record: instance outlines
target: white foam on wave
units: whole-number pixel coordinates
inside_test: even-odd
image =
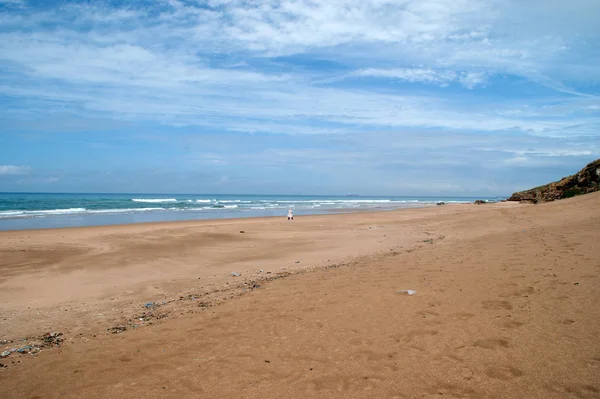
[[[177,199],[172,198],[166,199],[139,199],[135,198],[131,200],[134,202],[149,203],[168,203],[177,202]]]
[[[66,209],[40,210],[30,211],[25,210],[21,211],[16,210],[2,211],[0,213],[0,218],[30,217],[52,215],[60,215],[81,213],[87,210],[84,208],[68,208]]]
[[[21,211],[16,210],[4,211],[0,211],[0,219],[15,218],[26,218],[50,216],[88,214],[117,214],[124,213],[145,212],[165,210],[167,209],[163,208],[151,207],[153,208],[133,208],[111,209],[101,209],[91,210],[83,208],[71,208],[65,209],[43,210]]]
[[[132,208],[110,209],[88,210],[84,213],[97,214],[103,214],[120,213],[143,212],[155,211],[166,210],[165,208],[157,207],[152,207],[150,208]],[[176,208],[171,208],[174,209]]]
[[[276,202],[283,203],[308,203],[310,204],[315,203],[338,204],[365,203],[382,203],[403,202],[401,201],[394,201],[387,199],[371,199],[350,200],[328,199],[320,199],[318,200],[279,200]]]
[[[59,209],[49,210],[31,211],[31,212],[39,213],[44,214],[62,214],[79,213],[84,212],[87,210],[84,208],[69,208],[65,209]],[[30,212],[30,211],[26,211],[26,212]]]
[[[24,214],[25,211],[1,211],[0,214],[0,218],[5,217],[13,217],[18,216]]]

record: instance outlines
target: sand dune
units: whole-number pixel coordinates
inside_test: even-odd
[[[450,206],[413,210],[300,218],[292,223],[278,219],[197,222],[0,233],[0,340],[55,330],[65,332],[65,345],[35,355],[12,355],[0,362],[9,366],[0,370],[3,398],[178,397],[226,398],[230,397],[415,398],[596,398],[600,395],[600,253],[595,247],[600,239],[600,193],[541,205],[500,204],[476,206]],[[141,322],[133,328],[147,301],[166,304],[152,311],[167,317]],[[118,323],[129,328],[120,334],[105,331]],[[402,289],[416,290],[416,295],[399,294]],[[231,270],[241,273],[241,277],[230,277]]]

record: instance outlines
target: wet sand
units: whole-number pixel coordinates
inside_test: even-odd
[[[60,348],[44,348],[37,356],[15,354],[1,360],[0,380],[5,398],[179,397],[220,397],[429,398],[441,397],[474,398],[600,398],[600,267],[600,194],[591,195],[536,206],[515,204],[457,205],[374,213],[304,217],[289,223],[284,218],[170,223],[0,233],[0,339],[17,339],[58,330],[66,340]],[[397,293],[403,288],[417,291],[414,296]],[[147,301],[160,306],[145,309]]]

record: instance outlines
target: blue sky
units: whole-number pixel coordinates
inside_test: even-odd
[[[597,24],[600,7],[598,0],[354,0],[350,1],[268,0],[230,0],[80,1],[0,0],[0,191],[89,192],[132,192],[422,195],[504,195],[569,175],[600,155],[600,29]]]

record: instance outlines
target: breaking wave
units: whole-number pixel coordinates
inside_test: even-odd
[[[131,200],[134,202],[147,203],[170,203],[177,202],[177,199],[172,198],[166,199],[139,199],[135,198]]]

